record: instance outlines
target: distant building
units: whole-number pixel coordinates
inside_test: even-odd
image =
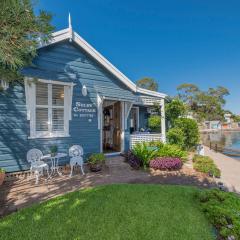
[[[221,121],[217,120],[213,121],[205,121],[204,124],[206,129],[217,130],[222,128],[221,123]]]

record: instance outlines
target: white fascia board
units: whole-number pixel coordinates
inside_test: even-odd
[[[138,87],[137,88],[137,92],[140,93],[156,97],[162,98],[166,98],[167,96],[166,94],[153,91],[145,89]]]

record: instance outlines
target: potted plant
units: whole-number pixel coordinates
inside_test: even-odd
[[[105,157],[103,153],[94,153],[93,155],[92,153],[88,160],[89,166],[90,166],[90,170],[93,172],[97,172],[102,170],[102,167],[105,161]]]
[[[50,149],[51,157],[55,157],[57,153],[58,149],[59,148],[55,145],[51,146]]]
[[[0,169],[0,187],[2,185],[5,177],[5,170],[1,168]]]

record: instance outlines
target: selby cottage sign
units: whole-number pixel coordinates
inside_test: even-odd
[[[87,118],[89,122],[91,122],[93,117],[94,117],[95,114],[96,116],[96,108],[94,104],[90,103],[88,103],[76,102],[74,107],[73,108],[73,112],[74,112],[73,116],[76,117],[83,118]]]

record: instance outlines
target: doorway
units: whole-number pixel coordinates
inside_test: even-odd
[[[122,133],[122,105],[120,101],[106,100],[104,100],[103,105],[103,115],[102,124],[103,122],[102,131],[102,137],[103,151],[104,153],[108,153],[121,152],[121,147],[122,141],[121,137]]]

